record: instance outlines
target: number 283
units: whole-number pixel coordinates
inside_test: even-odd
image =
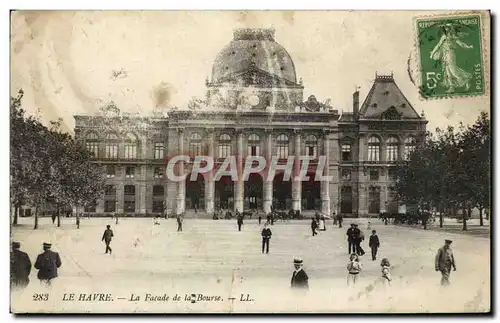
[[[49,299],[49,295],[48,293],[44,293],[42,294],[33,294],[33,301],[47,301]]]

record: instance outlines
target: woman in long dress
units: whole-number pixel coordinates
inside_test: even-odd
[[[453,92],[456,88],[465,87],[465,90],[468,90],[470,86],[469,82],[472,77],[472,74],[458,67],[456,61],[455,54],[457,46],[467,49],[473,48],[473,46],[465,43],[460,40],[459,37],[452,24],[448,23],[443,26],[443,33],[438,43],[430,53],[430,59],[441,62],[443,70],[442,86],[448,87],[447,93]]]

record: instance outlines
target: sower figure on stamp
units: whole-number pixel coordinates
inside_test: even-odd
[[[29,256],[24,252],[20,251],[20,242],[12,242],[12,250],[10,256],[10,279],[12,288],[23,288],[27,287],[30,281],[29,279],[29,275],[31,271],[31,267],[32,265]]]
[[[445,286],[450,284],[449,279],[452,266],[454,271],[456,271],[456,267],[453,252],[451,248],[451,240],[446,239],[444,246],[438,249],[435,259],[435,270],[441,272],[442,276],[441,281],[441,285]]]
[[[293,273],[291,281],[291,287],[295,289],[301,289],[308,290],[309,288],[308,281],[308,277],[304,270],[303,269],[303,260],[299,258],[294,258],[294,264],[295,270]]]
[[[104,241],[106,245],[106,248],[105,253],[107,254],[109,249],[109,253],[111,254],[112,253],[112,249],[110,248],[110,244],[112,239],[114,236],[113,232],[110,228],[110,225],[107,225],[106,229],[103,234],[102,239],[102,241]]]
[[[47,286],[51,285],[52,280],[58,277],[57,269],[62,265],[61,260],[59,254],[50,250],[52,245],[49,243],[43,243],[44,252],[38,255],[37,259],[34,266],[38,271],[37,278],[43,283]]]
[[[268,225],[266,222],[264,225],[264,228],[261,233],[262,239],[262,253],[264,253],[264,249],[266,249],[266,253],[268,254],[269,252],[269,245],[272,234],[272,232],[269,227],[268,229]]]

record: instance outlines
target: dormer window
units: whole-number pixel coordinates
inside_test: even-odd
[[[373,103],[372,106],[373,108],[377,108],[378,104],[377,106],[377,103]]]

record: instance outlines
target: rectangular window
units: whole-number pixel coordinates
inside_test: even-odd
[[[370,180],[373,181],[378,181],[379,179],[379,171],[375,169],[376,170],[370,170]]]
[[[135,212],[135,202],[134,200],[130,200],[128,201],[124,201],[124,212]]]
[[[118,144],[116,143],[106,143],[106,149],[105,154],[106,158],[113,159],[117,159],[118,157]]]
[[[105,185],[105,195],[110,196],[115,196],[116,194],[116,186],[114,185]]]
[[[380,160],[380,146],[376,145],[369,145],[368,150],[368,160],[376,162]]]
[[[393,161],[397,161],[398,157],[397,159],[398,151],[398,147],[395,145],[388,145],[387,148],[387,161],[391,162]]]
[[[164,143],[162,142],[156,142],[154,145],[154,158],[157,159],[163,159],[164,157]]]
[[[351,180],[351,169],[345,169],[345,168],[341,170],[341,175],[343,180]]]
[[[124,177],[129,178],[134,178],[135,176],[135,167],[131,166],[127,166],[126,169],[126,176]]]
[[[306,147],[307,156],[313,157],[316,158],[317,156],[317,147],[315,146],[310,146]]]
[[[116,210],[116,200],[106,200],[104,204],[104,212],[115,212]]]
[[[164,173],[163,172],[163,168],[161,167],[155,167],[154,170],[154,178],[163,178]]]
[[[202,146],[201,142],[191,142],[189,147],[190,147],[189,152],[191,157],[194,157],[202,155]]]
[[[393,181],[397,180],[397,173],[395,168],[389,168],[388,173],[389,180]]]
[[[163,213],[164,206],[164,202],[161,200],[153,200],[152,211],[154,213]]]
[[[351,145],[347,144],[343,144],[341,150],[342,161],[350,161],[351,159]]]
[[[125,148],[125,152],[124,150],[125,155],[124,158],[127,159],[136,159],[137,157],[137,145],[133,144],[126,144],[124,148]]]
[[[99,156],[99,143],[97,142],[87,142],[86,145],[87,150],[94,156],[92,157],[98,158]]]
[[[114,165],[107,165],[106,168],[106,177],[109,178],[114,178],[116,173],[116,170]]]
[[[248,155],[251,156],[259,156],[259,146],[253,145],[249,146],[248,147]]]
[[[219,155],[218,153],[219,158],[225,158],[229,156],[230,156],[231,152],[231,147],[229,143],[220,143],[218,147],[219,149]]]
[[[287,159],[289,155],[288,150],[288,146],[286,145],[281,145],[277,147],[277,154],[279,159]]]
[[[127,196],[135,196],[135,186],[133,185],[125,185],[124,188],[124,195]]]

